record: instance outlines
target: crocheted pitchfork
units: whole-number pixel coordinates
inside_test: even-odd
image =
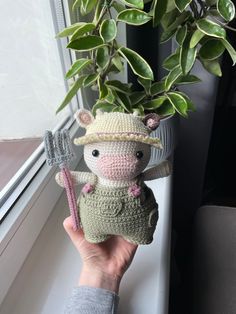
[[[44,136],[45,150],[48,165],[50,166],[59,165],[61,172],[63,176],[64,186],[66,190],[67,197],[71,215],[73,220],[73,229],[78,231],[79,227],[79,220],[77,210],[77,205],[75,192],[73,183],[70,172],[68,166],[71,160],[75,157],[74,154],[68,130],[64,129],[55,133],[54,138],[51,131],[46,131]]]

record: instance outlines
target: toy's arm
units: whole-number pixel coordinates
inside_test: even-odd
[[[147,181],[159,178],[165,177],[170,175],[172,170],[172,166],[170,161],[166,160],[167,161],[164,161],[160,164],[143,172],[142,177],[143,180],[146,181]]]
[[[76,185],[80,184],[87,183],[95,184],[96,180],[96,176],[94,174],[87,172],[70,171],[72,179],[73,184]],[[63,187],[64,187],[64,182],[62,174],[60,172],[56,174],[55,179],[58,184]]]

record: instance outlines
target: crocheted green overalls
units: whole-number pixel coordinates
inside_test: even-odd
[[[81,193],[78,201],[79,213],[82,227],[84,231],[86,240],[93,243],[97,243],[105,241],[111,235],[119,235],[132,242],[138,244],[148,244],[152,242],[153,238],[153,234],[155,230],[158,218],[158,205],[155,200],[152,190],[142,183],[140,196],[136,197],[132,196],[128,191],[128,187],[116,188],[102,187],[96,185],[91,193]]]

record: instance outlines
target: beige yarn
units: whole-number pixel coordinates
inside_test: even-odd
[[[82,145],[90,143],[102,142],[113,141],[128,141],[141,142],[146,144],[151,145],[157,148],[162,149],[160,139],[150,137],[151,130],[145,126],[141,119],[131,114],[127,114],[116,112],[112,113],[106,113],[97,115],[93,122],[86,126],[86,135],[75,139],[74,142],[77,145]]]

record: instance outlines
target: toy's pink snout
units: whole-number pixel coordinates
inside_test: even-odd
[[[129,179],[135,175],[136,174],[138,161],[136,157],[131,155],[117,155],[113,156],[105,155],[100,158],[97,165],[101,171],[104,177],[108,179]]]

